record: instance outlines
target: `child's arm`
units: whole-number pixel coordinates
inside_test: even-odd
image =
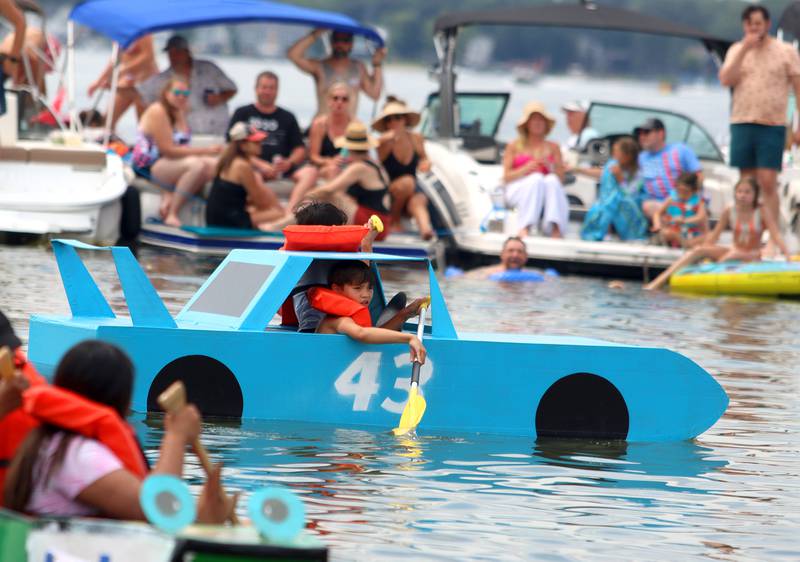
[[[707,222],[708,218],[705,203],[701,200],[698,205],[696,215],[692,217],[684,219],[682,223],[688,225],[695,224],[703,224]]]
[[[383,224],[379,217],[372,215],[365,225],[369,230],[362,240],[361,244],[360,251],[366,253],[371,253],[373,250],[373,243],[376,238],[383,230]]]
[[[717,243],[721,234],[728,226],[730,219],[730,207],[726,207],[723,211],[717,224],[710,234],[706,244],[712,245]]]
[[[332,320],[331,326],[337,333],[346,335],[351,338],[362,343],[375,344],[408,343],[411,351],[411,360],[424,363],[426,354],[426,350],[420,341],[415,335],[407,333],[389,330],[382,328],[369,327],[365,328],[357,324],[349,317],[341,317]]]
[[[771,240],[779,247],[782,253],[786,256],[787,260],[791,260],[791,255],[781,235],[774,219],[769,213],[762,212],[761,215],[765,225],[770,235]]]
[[[661,220],[662,215],[665,213],[668,206],[671,202],[671,198],[667,198],[661,205],[657,211],[653,216],[653,224],[651,228],[651,232],[656,232],[660,231],[662,227]]]

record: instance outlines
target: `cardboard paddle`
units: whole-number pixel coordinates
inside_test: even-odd
[[[402,436],[414,431],[421,420],[426,408],[426,402],[423,396],[418,393],[419,381],[421,364],[417,359],[413,363],[408,399],[401,416],[400,422],[398,427],[392,430],[395,436]],[[419,322],[417,330],[417,337],[421,342],[423,338],[425,319],[427,309],[430,305],[430,297],[420,308],[419,317]]]
[[[15,368],[13,358],[13,354],[8,346],[3,346],[0,350],[0,378],[5,379],[12,378],[15,374]]]

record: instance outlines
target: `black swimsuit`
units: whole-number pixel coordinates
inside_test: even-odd
[[[358,181],[347,188],[347,194],[351,196],[357,201],[358,205],[386,215],[391,211],[384,205],[384,200],[389,193],[389,189],[378,165],[366,159],[364,163],[370,166],[377,172],[383,187],[382,189],[365,189]]]
[[[412,158],[408,163],[404,164],[399,161],[392,152],[381,162],[391,180],[394,180],[404,175],[410,175],[415,178],[419,160],[419,156],[415,149]]]
[[[326,130],[322,142],[320,149],[320,157],[335,157],[340,153],[340,149],[335,147]]]
[[[254,228],[246,208],[247,193],[243,185],[225,180],[218,176],[214,180],[208,197],[206,209],[206,225],[250,229]]]

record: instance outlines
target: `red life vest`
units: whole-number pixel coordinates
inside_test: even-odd
[[[47,384],[18,350],[14,360],[32,385],[23,392],[23,406],[0,420],[0,492],[4,486],[8,465],[22,442],[30,431],[42,423],[47,423],[101,442],[110,449],[126,469],[142,479],[148,474],[147,465],[132,428],[110,407],[96,403],[70,391]],[[0,494],[0,505],[2,505],[2,494]]]
[[[342,317],[350,317],[359,325],[363,327],[372,327],[371,317],[368,308],[337,292],[321,287],[314,287],[308,290],[309,303],[316,309],[333,316]]]
[[[340,252],[358,252],[363,239],[370,229],[362,225],[343,225],[331,226],[309,225],[291,225],[284,228],[285,244],[281,249],[289,251],[317,251]],[[280,310],[283,326],[298,326],[298,321],[294,308],[293,300],[290,296],[284,302]]]

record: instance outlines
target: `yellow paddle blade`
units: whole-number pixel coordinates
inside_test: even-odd
[[[382,221],[379,216],[375,215],[370,215],[369,221],[373,227],[378,233],[382,233],[384,230],[384,225]]]
[[[410,390],[408,400],[400,419],[399,427],[393,429],[394,435],[399,436],[414,430],[420,422],[424,414],[426,407],[426,403],[425,398],[418,394],[418,390],[415,385]]]

